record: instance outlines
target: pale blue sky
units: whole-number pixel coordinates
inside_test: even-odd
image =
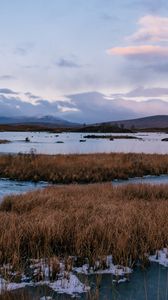
[[[35,98],[25,96],[26,91],[48,101],[54,101],[68,99],[72,102],[69,95],[89,93],[96,92],[110,96],[114,101],[125,100],[125,104],[129,99],[124,94],[139,87],[148,89],[165,88],[167,83],[168,65],[168,58],[166,54],[168,42],[168,28],[167,1],[159,0],[54,0],[0,0],[0,88],[7,88],[19,93],[18,99],[35,103]],[[167,95],[157,95],[157,100],[167,101]],[[150,94],[145,99],[144,95],[137,100],[151,100]],[[163,27],[165,32],[164,37],[160,35]],[[122,94],[119,99],[113,95]],[[92,101],[88,96],[89,102],[91,107]],[[3,97],[10,97],[6,93]],[[104,103],[110,104],[104,99]],[[150,48],[143,48],[150,45]]]

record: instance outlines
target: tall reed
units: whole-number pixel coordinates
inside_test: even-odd
[[[92,265],[97,258],[112,254],[115,262],[127,265],[133,264],[138,259],[145,261],[145,254],[168,245],[168,186],[156,186],[140,185],[132,186],[114,187],[110,184],[94,184],[92,185],[74,185],[58,187],[52,187],[18,196],[10,196],[6,197],[0,206],[0,263],[11,263],[17,267],[23,263],[28,258],[50,257],[54,255],[59,256],[77,255],[84,258],[87,257]]]

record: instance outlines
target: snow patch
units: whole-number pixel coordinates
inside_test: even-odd
[[[51,288],[55,291],[59,293],[65,293],[70,295],[83,293],[89,291],[90,289],[90,287],[80,282],[76,275],[75,275],[71,273],[69,275],[69,279],[63,278],[64,279],[60,279],[52,283],[49,283],[50,288]]]
[[[71,273],[70,272],[68,280],[67,278],[62,278],[57,280],[53,282],[46,281],[42,281],[37,283],[29,282],[31,283],[22,282],[24,283],[9,283],[0,277],[0,293],[1,294],[6,291],[10,291],[18,289],[24,288],[27,286],[33,286],[35,287],[39,285],[48,285],[50,288],[58,293],[64,293],[72,296],[75,294],[79,294],[84,293],[90,290],[90,287],[82,283],[77,277],[77,276]],[[48,300],[52,298],[47,298],[45,297],[45,300],[48,299]],[[44,298],[44,297],[42,298],[43,300]]]
[[[119,283],[127,281],[127,278],[124,276],[128,276],[131,272],[132,274],[132,269],[128,267],[124,267],[119,265],[115,265],[114,266],[113,261],[111,254],[110,256],[107,256],[106,263],[107,268],[103,269],[101,269],[101,265],[99,261],[97,261],[94,267],[90,267],[89,264],[86,264],[81,267],[72,268],[75,272],[87,275],[96,274],[110,274],[115,276],[115,279],[112,281]]]
[[[152,262],[155,262],[166,267],[168,267],[168,248],[164,248],[163,250],[157,250],[155,255],[153,255],[149,256],[149,260]]]
[[[65,271],[65,264],[62,262],[59,263],[60,269],[59,273],[57,274],[55,279],[51,280],[50,276],[53,270],[51,269],[53,269],[52,265],[47,264],[46,260],[40,259],[42,260],[34,260],[32,265],[30,265],[30,269],[31,269],[33,273],[32,272],[33,275],[31,279],[23,274],[21,276],[21,281],[20,283],[10,282],[0,277],[0,294],[5,293],[3,292],[24,288],[27,286],[31,286],[35,287],[41,285],[45,285],[49,286],[52,290],[57,292],[58,293],[67,294],[73,296],[77,294],[85,293],[86,292],[90,290],[90,287],[81,282],[76,275],[71,272],[69,272]],[[16,273],[11,272],[11,266],[8,266],[8,274],[13,275]],[[49,298],[45,298],[45,299],[51,299]],[[40,280],[37,279],[40,278]]]
[[[32,284],[33,283],[21,282],[22,283],[9,282],[0,277],[0,294],[4,293],[3,292],[15,290],[19,289],[24,288],[29,285],[30,287]]]

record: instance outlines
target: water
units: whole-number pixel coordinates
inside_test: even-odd
[[[80,139],[84,139],[84,136],[88,134],[74,133],[62,133],[58,135],[45,132],[0,132],[0,139],[7,139],[13,142],[9,144],[0,144],[0,153],[19,153],[17,152],[29,153],[33,148],[37,153],[50,154],[59,154],[82,153],[103,153],[118,152],[153,153],[157,153],[164,154],[168,153],[168,142],[160,141],[164,138],[168,137],[168,134],[160,133],[147,133],[125,134],[111,134],[114,135],[120,135],[124,136],[126,135],[135,136],[143,140],[129,139],[117,139],[112,141],[104,139],[86,139],[86,142],[80,143]],[[30,139],[30,143],[25,141],[26,136]],[[64,143],[56,143],[60,141]]]
[[[49,184],[46,182],[40,182],[36,183],[28,181],[24,181],[10,180],[4,178],[0,178],[0,198],[1,200],[3,196],[13,194],[18,194],[30,191],[41,188],[47,187]],[[131,184],[139,184],[137,183],[144,184],[168,184],[168,175],[163,175],[159,176],[147,176],[140,178],[131,178],[127,180],[117,180],[112,182],[112,184],[116,186],[120,185]]]
[[[35,183],[31,182],[17,181],[5,179],[0,179],[0,199],[1,199],[6,195],[14,194],[18,194],[26,192],[37,189],[42,188],[47,186],[48,184],[44,182]]]
[[[92,293],[89,299],[85,294],[73,298],[77,299],[88,300],[96,299],[103,300],[168,300],[168,268],[166,268],[157,264],[153,263],[148,269],[144,270],[139,268],[135,269],[131,276],[130,281],[116,285],[112,284],[112,279],[113,279],[111,275],[103,275],[102,277],[90,276],[87,279],[87,280],[92,288]],[[50,296],[54,299],[63,300],[69,300],[73,297],[66,295],[60,295],[54,292],[45,286],[40,287],[27,287],[26,292],[30,295],[32,300],[39,299],[43,296]],[[97,293],[98,297],[93,299],[94,290],[97,282],[99,282],[99,288]],[[86,282],[86,278],[86,277],[82,279]]]
[[[131,178],[127,180],[117,180],[112,182],[113,185],[117,186],[121,185],[134,184],[150,184],[155,185],[164,184],[168,184],[168,175],[162,175],[158,176],[145,176],[143,177]]]

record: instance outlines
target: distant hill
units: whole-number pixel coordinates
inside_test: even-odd
[[[129,129],[133,128],[140,129],[160,128],[168,128],[168,115],[155,115],[157,116],[152,116],[140,118],[128,120],[120,120],[116,122],[109,122],[105,124],[112,125],[116,124],[120,126],[124,126],[124,127]]]
[[[13,131],[18,130],[24,131],[33,130],[42,131],[49,130],[54,132],[55,130],[62,131],[66,128],[66,130],[76,132],[119,132],[127,133],[132,132],[136,130],[150,130],[157,131],[166,129],[168,132],[168,115],[158,115],[156,116],[152,116],[134,119],[128,120],[123,120],[107,122],[92,124],[85,124],[83,125],[67,121],[63,119],[51,116],[35,117],[0,117],[0,131],[4,130],[7,131],[11,130]]]
[[[51,116],[33,117],[1,117],[0,115],[0,124],[7,125],[32,125],[45,126],[50,128],[55,127],[62,127],[60,128],[67,127],[72,127],[79,126],[79,124],[69,122],[63,119]]]
[[[133,132],[137,130],[142,130],[161,131],[166,130],[167,133],[168,129],[168,115],[159,115],[155,116],[152,116],[134,119],[128,120],[123,120],[107,122],[93,124],[85,125],[86,126],[76,128],[75,131],[86,132],[98,132],[103,133],[107,132],[111,133],[115,132],[126,133]]]

